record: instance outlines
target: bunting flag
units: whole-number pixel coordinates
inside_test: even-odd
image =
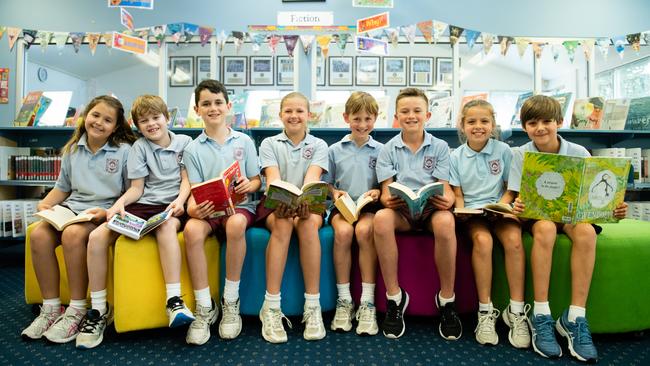
[[[545,44],[540,42],[532,42],[532,48],[534,55],[536,59],[540,59],[542,54],[543,48]]]
[[[58,49],[62,49],[65,45],[67,41],[68,37],[68,33],[62,32],[54,32],[53,36]]]
[[[158,47],[160,48],[164,42],[165,38],[166,29],[166,25],[159,25],[151,27],[151,32],[154,38],[157,42]]]
[[[449,25],[449,34],[450,45],[453,47],[458,41],[464,31],[464,28],[452,25]]]
[[[199,26],[195,24],[187,23],[183,23],[182,31],[184,42],[188,43],[192,40],[193,36],[194,36],[198,34]]]
[[[268,46],[270,50],[272,55],[275,55],[277,46],[282,38],[282,37],[278,35],[273,34],[269,36],[268,41]]]
[[[468,48],[471,50],[475,44],[476,40],[477,40],[481,33],[482,32],[466,29],[465,32],[465,36]]]
[[[530,42],[530,39],[521,37],[516,37],[515,40],[520,58],[524,58],[523,57]]]
[[[113,33],[105,33],[101,35],[104,40],[105,46],[109,49],[109,53],[112,47],[113,41]]]
[[[582,45],[585,58],[588,63],[590,61],[593,52],[595,41],[594,39],[586,39],[581,41],[581,45]]]
[[[329,45],[331,40],[331,36],[329,35],[319,35],[315,38],[317,43],[320,47],[323,54],[324,58],[328,58]]]
[[[252,51],[255,53],[259,52],[262,43],[265,42],[268,36],[266,33],[250,32],[249,33],[249,37],[251,38],[252,44]]]
[[[554,44],[551,44],[551,49],[552,55],[554,62],[558,62],[557,61],[559,57],[559,49],[558,45]]]
[[[301,35],[299,36],[305,55],[306,55],[310,52],[314,39],[316,38],[315,35]]]
[[[136,36],[145,40],[146,41],[148,40],[149,32],[149,28],[140,28],[135,30],[135,36]]]
[[[483,50],[485,55],[488,55],[491,49],[494,42],[494,35],[492,34],[483,32],[481,35],[483,46]]]
[[[411,25],[404,26],[400,26],[399,28],[406,38],[411,45],[414,45],[415,39],[416,30],[416,26],[415,24],[411,24]]]
[[[41,51],[44,52],[52,39],[53,35],[53,32],[43,31],[39,31],[37,35],[37,36],[40,40]]]
[[[644,41],[646,45],[650,46],[650,31],[647,31],[642,33],[642,38]],[[0,39],[2,38],[1,33],[1,28],[0,31]]]
[[[238,55],[240,51],[242,46],[245,41],[246,37],[246,33],[241,31],[232,31],[231,34],[233,38],[233,42],[235,47],[236,52]]]
[[[290,57],[293,57],[293,53],[296,46],[299,38],[298,35],[284,35],[283,37],[287,52]]]
[[[199,33],[200,43],[202,47],[203,47],[208,43],[214,32],[214,28],[205,26],[200,26],[198,31]]]
[[[566,50],[570,61],[571,61],[572,64],[574,61],[575,56],[575,52],[579,44],[579,41],[575,40],[571,40],[569,41],[565,41],[562,43]]]
[[[120,20],[121,24],[125,26],[128,30],[133,31],[134,29],[134,22],[133,17],[125,8],[121,7],[120,8]]]
[[[69,34],[75,53],[78,53],[84,37],[85,33],[86,32],[70,32]]]
[[[0,40],[2,39],[4,34],[6,30],[6,26],[0,26]]]
[[[640,43],[641,33],[637,33],[633,34],[628,34],[626,37],[628,44],[637,52],[641,51],[640,50]]]
[[[433,34],[433,20],[429,20],[425,21],[419,22],[417,24],[417,28],[419,29],[426,41],[430,44],[432,43],[433,37],[432,32]]]
[[[399,37],[399,29],[397,28],[386,28],[384,30],[389,42],[395,47],[398,45]]]
[[[513,41],[513,38],[508,36],[497,36],[498,44],[499,42],[500,46],[501,55],[505,56],[507,53],[509,47]]]
[[[21,28],[11,27],[7,27],[7,33],[9,45],[9,49],[11,53],[15,44],[21,31]]]
[[[433,39],[434,43],[436,43],[448,27],[448,24],[440,21],[435,21],[434,19],[433,24]]]
[[[88,42],[89,48],[91,52],[91,55],[95,56],[94,55],[96,51],[96,48],[99,42],[101,34],[99,33],[87,33],[86,38]]]
[[[217,36],[217,43],[219,47],[219,51],[222,52],[225,44],[227,42],[228,36],[225,31],[226,30],[222,30]]]
[[[341,33],[334,36],[338,36],[335,40],[335,42],[338,46],[342,53],[344,52],[350,36],[350,34],[346,33]],[[383,33],[383,30],[381,30],[381,33]]]
[[[172,24],[167,24],[167,28],[166,26],[167,31],[170,35],[173,41],[178,45],[182,37],[183,31],[183,23],[170,23]]]
[[[626,40],[625,41],[625,36],[617,36],[612,38],[612,41],[614,45],[616,51],[621,59],[624,57],[625,46]]]
[[[25,50],[28,50],[34,42],[36,38],[37,32],[37,30],[23,30],[23,40],[25,43]]]
[[[596,44],[603,57],[603,58],[607,59],[610,43],[610,39],[608,38],[599,38],[597,39],[596,40]]]

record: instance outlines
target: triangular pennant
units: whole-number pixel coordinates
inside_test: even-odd
[[[558,59],[560,54],[560,49],[558,45],[556,44],[551,44],[551,48],[552,56],[554,61],[557,62]]]
[[[591,58],[593,52],[595,41],[594,39],[586,39],[581,41],[581,45],[582,45],[585,58],[588,63]]]
[[[140,29],[136,29],[134,33],[138,37],[145,40],[146,41],[148,41],[149,32],[149,28],[138,28]]]
[[[483,32],[481,35],[483,46],[483,50],[485,55],[487,55],[490,51],[494,42],[494,35],[492,34]]]
[[[187,23],[183,23],[183,27],[182,29],[184,41],[187,43],[191,41],[193,37],[194,36],[198,34],[199,26],[195,24]]]
[[[449,33],[450,33],[449,37],[450,41],[450,45],[453,47],[455,45],[462,34],[464,30],[464,28],[452,25],[450,25],[449,28]]]
[[[645,31],[647,32],[643,32],[641,37],[644,41],[647,46],[650,46],[650,31]],[[0,34],[0,38],[1,40],[1,36]]]
[[[68,37],[68,33],[62,32],[54,32],[53,36],[58,49],[60,49],[64,47],[67,41]]]
[[[46,49],[52,39],[53,35],[53,32],[45,31],[39,31],[37,35],[38,39],[39,37],[42,52],[45,52]]]
[[[625,36],[617,36],[612,38],[612,40],[614,44],[615,50],[619,55],[620,58],[622,59],[624,55],[625,48],[625,44],[626,40],[625,41]]]
[[[228,34],[224,31],[226,30],[222,30],[217,36],[217,43],[219,46],[219,51],[222,52],[225,44],[226,43],[228,38]]]
[[[182,37],[183,33],[183,23],[170,23],[172,24],[167,24],[167,31],[170,35],[173,41],[177,44],[179,43]]]
[[[249,32],[249,36],[252,41],[252,51],[255,53],[259,52],[261,44],[266,41],[267,35],[266,33]]]
[[[299,38],[298,35],[284,35],[283,37],[287,52],[290,57],[293,57],[293,53],[296,46]]]
[[[161,47],[165,39],[166,27],[166,25],[159,25],[151,27],[151,33],[154,38],[157,42],[158,47]]]
[[[132,31],[134,30],[134,21],[133,17],[125,8],[121,7],[120,8],[120,21],[123,26],[129,30]]]
[[[329,35],[318,35],[316,38],[317,43],[320,47],[322,51],[324,58],[327,58],[328,53],[329,49],[329,45],[331,40],[331,36]]]
[[[21,28],[11,27],[7,27],[7,33],[10,51],[12,51],[21,31]]]
[[[0,40],[1,40],[7,28],[5,27],[7,26],[0,26]]]
[[[109,54],[112,47],[113,41],[113,33],[105,33],[101,35],[104,40],[105,45],[109,50]]]
[[[345,51],[346,45],[347,45],[350,34],[346,33],[341,33],[343,34],[338,34],[338,38],[335,42],[338,46],[342,53]],[[383,33],[383,30],[380,31]]]
[[[429,44],[431,44],[433,39],[433,22],[432,20],[428,20],[426,21],[422,21],[417,23],[417,27],[420,31],[425,39]]]
[[[532,45],[532,48],[534,55],[536,59],[540,59],[542,54],[543,48],[545,44],[545,43],[538,42],[534,42],[530,45]]]
[[[299,36],[305,55],[307,55],[311,49],[313,42],[315,38],[315,35],[301,35]]]
[[[573,63],[575,56],[575,52],[579,44],[579,41],[575,40],[571,40],[569,41],[565,41],[562,43],[566,50],[570,61]]]
[[[240,51],[242,46],[245,41],[246,35],[246,33],[241,31],[232,31],[231,34],[233,38],[233,42],[235,47],[236,52],[238,55]]]
[[[596,44],[603,57],[603,58],[607,59],[610,43],[610,39],[608,38],[599,38],[597,39],[596,40]]]
[[[70,32],[69,35],[72,42],[75,53],[78,53],[84,37],[85,33],[86,32]]]
[[[434,43],[436,43],[448,27],[448,24],[440,21],[435,21],[434,19],[433,24],[433,39]]]
[[[268,39],[268,46],[270,50],[272,55],[275,55],[277,46],[279,43],[282,37],[278,35],[272,34],[274,35],[270,35]]]
[[[384,30],[389,42],[395,47],[398,45],[399,37],[399,29],[397,28],[386,28]]]
[[[507,53],[509,47],[513,41],[513,37],[505,36],[497,36],[498,41],[500,45],[501,55],[505,56]]]
[[[636,33],[632,34],[628,34],[626,37],[628,43],[632,48],[634,50],[637,52],[641,51],[640,50],[640,43],[641,33]]]
[[[523,57],[530,42],[531,41],[527,38],[517,37],[515,39],[516,46],[517,44],[518,53],[521,59]]]
[[[91,55],[94,55],[96,51],[96,48],[99,42],[100,38],[100,33],[87,33],[86,37],[88,42],[89,48],[91,52]]]
[[[25,49],[28,50],[34,42],[36,38],[37,32],[36,30],[23,30],[23,40],[25,43]]]
[[[477,31],[466,29],[465,32],[465,36],[468,48],[471,50],[475,44],[476,40],[477,40],[481,33]]]
[[[214,28],[205,26],[201,26],[200,25],[199,30],[200,43],[202,47],[206,45],[208,43],[214,32]]]
[[[416,29],[416,25],[414,24],[410,24],[412,25],[403,26],[399,27],[401,31],[411,45],[414,45],[415,39]]]

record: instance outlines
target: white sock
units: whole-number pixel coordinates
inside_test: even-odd
[[[570,305],[568,313],[568,320],[571,322],[575,322],[578,317],[586,317],[586,309],[583,307],[576,306],[574,305]]]
[[[451,298],[443,298],[441,294],[439,293],[438,292],[438,297],[439,303],[441,307],[446,305],[448,303],[453,303],[455,300],[455,292],[454,295],[453,294]]]
[[[206,288],[198,290],[194,290],[195,300],[196,300],[196,304],[201,306],[204,307],[211,308],[212,306],[212,301],[209,287],[206,287]]]
[[[43,299],[43,306],[47,306],[51,307],[52,310],[56,312],[60,312],[61,305],[61,301],[59,297],[55,298],[47,299]]]
[[[304,293],[305,301],[304,307],[306,308],[311,307],[320,307],[320,293],[312,294]]]
[[[402,293],[401,288],[397,295],[389,295],[387,291],[386,294],[386,296],[387,300],[391,300],[395,302],[395,303],[399,305],[401,303],[402,299]]]
[[[346,300],[350,302],[352,302],[352,298],[350,290],[350,283],[348,282],[349,283],[340,284],[336,284],[338,294],[338,298],[342,300]]]
[[[369,303],[374,304],[375,300],[375,284],[373,283],[368,283],[362,282],[362,292],[360,302],[362,303],[366,302]]]
[[[180,282],[176,283],[166,283],[166,300],[168,300],[173,297],[180,297],[181,295],[181,286]]]
[[[90,291],[91,303],[91,308],[96,310],[102,315],[106,313],[107,309],[107,291],[108,290],[104,289],[99,291]]]
[[[486,304],[479,302],[479,312],[481,312],[492,313],[493,311],[493,304],[494,303],[490,302]]]
[[[280,309],[281,307],[281,293],[279,292],[276,294],[271,294],[267,291],[265,294],[265,299],[264,301],[267,307],[271,309]]]
[[[224,291],[223,296],[224,300],[228,302],[228,303],[232,303],[236,302],[239,298],[239,289],[240,281],[231,281],[227,279],[225,279]]]
[[[540,302],[534,301],[533,311],[533,315],[535,316],[542,315],[551,315],[550,307],[548,301],[544,302]]]
[[[510,312],[514,314],[520,314],[524,313],[524,309],[525,303],[522,301],[516,301],[512,299],[510,299]]]
[[[85,312],[87,309],[87,301],[84,297],[84,299],[71,299],[70,302],[69,306],[76,310]]]

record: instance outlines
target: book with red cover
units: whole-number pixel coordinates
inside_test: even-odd
[[[32,91],[24,98],[23,103],[20,110],[17,115],[14,121],[14,126],[29,126],[33,125],[34,120],[38,110],[40,106],[41,97],[43,93],[42,91]]]
[[[229,215],[234,213],[234,209],[236,205],[246,200],[246,194],[235,194],[235,186],[238,179],[242,176],[240,167],[238,161],[235,161],[218,176],[214,178],[198,184],[192,187],[191,191],[197,204],[207,201],[212,201],[216,211],[224,211]]]

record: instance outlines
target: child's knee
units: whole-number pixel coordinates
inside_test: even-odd
[[[474,251],[478,251],[479,253],[486,254],[491,254],[493,247],[493,240],[490,232],[474,232],[472,235],[472,240]]]
[[[354,233],[354,228],[350,225],[338,225],[334,231],[335,240],[335,244],[345,243],[349,246],[352,241]]]

